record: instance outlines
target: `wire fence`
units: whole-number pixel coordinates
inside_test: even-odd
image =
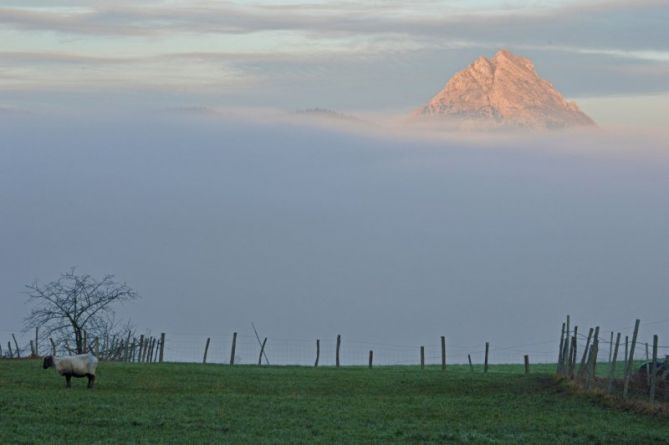
[[[664,409],[669,409],[669,366],[669,347],[659,344],[659,335],[652,335],[652,342],[643,341],[639,334],[641,322],[637,319],[634,325],[619,330],[603,331],[598,326],[588,329],[587,335],[575,326],[571,330],[569,316],[562,325],[556,370],[558,375],[572,381],[576,386],[589,392],[594,391],[615,399],[620,399],[625,403],[640,402],[653,408],[658,406]],[[652,329],[669,322],[669,320],[659,320],[645,324]]]
[[[151,352],[155,360],[161,347],[165,362],[203,363],[206,348],[206,362],[218,364],[258,364],[263,337],[259,338],[251,331],[247,333],[220,333],[211,335],[195,332],[169,332],[165,332],[165,344],[161,346],[159,340]],[[442,359],[441,338],[437,337],[416,345],[403,344],[348,338],[342,334],[339,355],[341,366],[367,366],[369,362],[369,352],[373,351],[373,366],[421,365],[421,346],[424,347],[424,365],[441,365]],[[317,352],[316,341],[320,340],[319,366],[336,366],[337,344],[336,337],[289,338],[271,337],[266,340],[262,364],[278,365],[315,366]],[[553,339],[540,339],[512,345],[500,345],[490,342],[487,361],[491,364],[522,364],[524,355],[528,355],[532,364],[556,363],[559,358],[560,343],[557,337]],[[7,358],[42,356],[51,352],[52,348],[47,339],[37,338],[31,333],[0,330],[0,357]],[[486,362],[485,340],[463,344],[453,344],[446,335],[446,363],[451,364],[468,364],[470,359],[477,366]],[[599,341],[599,362],[607,363],[613,347],[608,336],[601,330]],[[638,340],[634,358],[643,360],[650,359],[650,342]],[[580,330],[576,335],[576,351],[583,351],[587,345],[587,334]],[[628,337],[628,350],[634,325],[617,330]],[[647,322],[645,326],[656,326],[669,323],[669,319]],[[658,351],[666,351],[669,355],[669,345],[658,345]],[[147,341],[154,336],[148,331],[143,334]],[[108,358],[122,359],[126,357],[121,353]],[[139,338],[132,337],[133,342],[139,349]],[[232,358],[233,336],[235,337],[235,354]],[[65,352],[59,344],[56,352]],[[38,344],[36,352],[30,342]],[[621,345],[621,358],[625,348]],[[129,349],[130,343],[123,346]]]
[[[206,363],[227,364],[231,361],[233,336],[235,336],[235,364],[258,364],[263,337],[259,339],[253,334],[229,334],[207,335],[200,333],[169,332],[165,334],[164,362],[203,363],[206,348]],[[421,345],[424,349],[424,365],[440,365],[442,361],[441,338],[437,337],[420,345],[401,344],[348,338],[342,334],[339,354],[341,366],[367,366],[369,362],[369,351],[373,351],[373,366],[408,365],[419,365],[421,361]],[[273,337],[267,339],[262,360],[263,365],[284,365],[313,366],[316,360],[318,339],[320,344],[319,366],[336,366],[337,338],[291,338]],[[531,342],[523,344],[496,346],[492,343],[489,349],[489,363],[522,363],[523,355],[529,354],[536,363],[555,361],[555,341],[546,340],[539,342]],[[34,335],[26,333],[16,333],[0,330],[0,339],[2,343],[2,358],[25,358],[35,355],[46,355],[52,350],[47,339],[38,339],[37,354],[33,351]],[[463,345],[452,344],[446,336],[446,360],[448,364],[467,364],[470,357],[474,364],[482,364],[485,360],[485,341]],[[148,340],[152,335],[149,331],[143,334]],[[57,352],[67,353],[59,344]],[[140,339],[133,338],[137,344]]]

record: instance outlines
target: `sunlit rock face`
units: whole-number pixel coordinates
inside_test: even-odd
[[[552,84],[538,76],[531,61],[525,57],[517,56],[506,50],[500,50],[490,59],[482,56],[462,71],[453,76],[442,90],[433,97],[427,104],[416,111],[412,117],[414,121],[444,122],[460,126],[485,127],[559,128],[594,125],[594,121],[581,111],[575,103],[566,101]]]

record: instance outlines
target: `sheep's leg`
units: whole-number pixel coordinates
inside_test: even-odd
[[[95,375],[89,374],[87,375],[88,379],[88,388],[90,389],[94,387],[95,379]]]
[[[71,386],[71,375],[67,375],[65,376],[66,378],[66,388],[70,388]]]

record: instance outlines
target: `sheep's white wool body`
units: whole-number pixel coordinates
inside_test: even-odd
[[[77,377],[83,377],[89,375],[95,376],[98,360],[93,354],[89,353],[90,354],[83,354],[67,357],[54,357],[54,365],[57,371],[61,375],[71,375]]]

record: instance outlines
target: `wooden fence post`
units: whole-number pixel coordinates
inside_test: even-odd
[[[445,336],[441,336],[441,358],[442,370],[446,370],[446,347]]]
[[[586,374],[586,389],[589,390],[591,389],[592,383],[595,379],[596,365],[598,350],[598,340],[597,336],[595,336],[590,350],[587,367]]]
[[[203,364],[206,364],[207,360],[208,351],[210,343],[210,338],[207,338],[204,353],[203,360]]]
[[[140,337],[136,344],[135,351],[133,351],[134,359],[135,362],[140,363],[141,361],[141,353],[143,349],[143,335],[140,335]],[[115,345],[115,338],[113,338],[112,341],[112,353],[113,353]]]
[[[648,365],[644,368],[646,368],[646,383],[648,387],[651,383],[651,375],[650,366]],[[648,364],[650,363],[649,356],[648,343],[646,343],[646,363]]]
[[[113,355],[115,350],[117,340],[117,336],[115,334],[112,338],[111,342],[109,347],[108,354],[109,359],[113,359]]]
[[[35,330],[35,349],[34,353],[36,357],[39,357],[39,327],[36,327]]]
[[[165,338],[165,333],[161,333],[160,343],[159,362],[163,364],[164,358]]]
[[[575,334],[571,339],[572,346],[571,347],[571,354],[569,358],[568,375],[569,379],[574,379],[575,373],[575,369],[577,354],[577,337]],[[576,328],[575,331],[576,334]]]
[[[151,353],[150,362],[153,363],[155,362],[155,358],[158,347],[158,340],[157,338],[153,338],[152,340],[151,349]]]
[[[656,388],[657,374],[657,364],[658,342],[658,336],[654,334],[653,339],[653,348],[652,363],[652,367],[650,387],[650,403],[654,405],[655,399]],[[645,366],[648,368],[649,366]]]
[[[317,368],[319,364],[320,354],[320,341],[318,338],[316,341],[316,358],[315,362],[314,367]]]
[[[121,361],[123,358],[124,349],[125,347],[124,340],[121,340],[119,344],[118,349],[115,355],[115,359],[119,361]]]
[[[230,366],[233,366],[235,361],[236,348],[237,332],[234,332],[233,335],[231,353],[230,362]]]
[[[627,365],[628,358],[629,352],[629,341],[628,336],[625,336],[625,348],[624,353],[625,351],[624,358],[625,368]]]
[[[258,365],[259,367],[262,366],[262,359],[264,352],[265,346],[267,341],[267,337],[265,337],[262,343],[261,347],[258,361]]]
[[[577,350],[578,342],[577,343],[578,335],[578,326],[574,326],[574,334],[572,338],[572,349],[570,358],[569,369],[569,378],[574,379],[576,367],[577,354]]]
[[[625,376],[623,394],[623,398],[626,399],[628,398],[629,383],[633,364],[634,353],[636,344],[640,321],[641,320],[637,319],[635,325],[632,338],[632,342],[630,346],[629,355],[625,372]]]
[[[106,359],[106,357],[108,353],[109,336],[106,332],[103,339],[102,352]]]
[[[487,373],[488,369],[488,365],[489,349],[489,342],[486,342],[485,345],[485,354],[484,369],[484,373]]]
[[[96,336],[94,339],[94,353],[96,357],[98,357],[100,353],[99,341],[99,337]]]
[[[32,339],[29,341],[31,353],[31,357],[35,357],[35,349],[34,342]]]
[[[21,359],[20,349],[18,345],[18,343],[14,334],[12,332],[12,335],[14,342],[15,345],[17,358]]]
[[[577,374],[580,379],[582,377],[585,370],[586,364],[587,359],[594,329],[590,327],[585,347],[583,353],[579,368]]]
[[[141,363],[142,361],[142,356],[144,345],[144,337],[143,333],[140,337],[138,348],[138,356],[137,361]]]
[[[51,346],[52,352],[52,356],[56,356],[56,346],[54,341],[53,338],[49,337],[49,339]]]
[[[4,358],[2,347],[1,343],[0,346],[0,359]]]
[[[425,351],[424,346],[421,346],[420,349],[420,363],[421,369],[424,369],[425,365]]]
[[[646,366],[646,384],[649,385],[650,385],[650,366]],[[648,364],[649,360],[649,345],[647,341],[645,344],[645,349],[646,361]]]
[[[562,371],[563,357],[563,349],[565,341],[565,328],[566,324],[562,322],[561,333],[560,344],[559,349],[557,365],[557,372],[558,374],[562,374],[563,370]]]
[[[8,341],[8,348],[9,358],[12,359],[13,357],[13,353],[11,345],[11,343],[12,342]]]
[[[614,344],[614,333],[612,330],[610,334],[609,351],[608,362],[610,366],[612,360],[612,356]]]
[[[129,350],[131,342],[131,337],[132,333],[129,329],[125,345],[126,348],[124,360],[127,361],[129,360],[129,354],[130,350]]]
[[[144,339],[144,343],[141,352],[141,356],[140,361],[143,363],[145,363],[148,349],[150,341],[150,337],[145,337]]]
[[[369,363],[368,365],[369,369],[372,369],[373,365],[373,352],[371,349],[369,352]]]
[[[151,336],[148,341],[147,344],[145,356],[145,362],[150,363],[151,361],[152,352],[154,344],[154,338]]]
[[[341,335],[337,335],[336,350],[336,367],[339,368],[340,366],[340,353],[341,339]]]
[[[524,355],[524,362],[525,370],[525,374],[529,374],[529,355]]]
[[[599,344],[599,326],[596,326],[593,339],[593,343],[595,340],[597,343],[597,350],[595,353],[595,357],[597,357],[598,350]],[[592,375],[594,379],[597,363],[595,358],[595,360],[592,365]]]
[[[614,379],[615,379],[615,369],[618,356],[618,352],[620,343],[621,335],[622,334],[618,333],[616,339],[614,350],[610,367],[609,371],[608,382],[607,392],[610,394],[612,392]]]
[[[474,372],[473,364],[472,363],[471,356],[472,355],[468,354],[468,361],[470,369],[470,372]]]
[[[570,351],[571,342],[570,340],[571,336],[570,323],[570,317],[568,314],[566,318],[565,332],[565,336],[563,348],[562,358],[562,362],[561,366],[563,375],[567,374],[568,366],[568,360],[571,352]]]
[[[125,341],[121,338],[119,338],[116,343],[115,348],[113,352],[113,360],[120,361],[124,352],[125,345]],[[145,338],[145,344],[147,340]]]

